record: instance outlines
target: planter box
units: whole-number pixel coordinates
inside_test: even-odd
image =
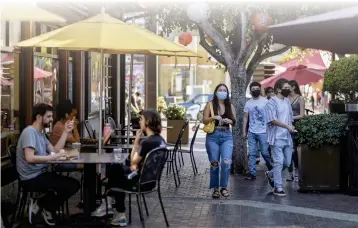
[[[339,146],[325,146],[319,149],[314,149],[310,148],[306,145],[302,145],[300,150],[298,150],[299,170],[299,185],[300,191],[336,191],[340,190],[340,155],[341,151]]]
[[[331,103],[333,102],[329,103],[329,111],[332,115],[333,113],[340,114],[345,114],[346,112],[345,108],[345,104],[343,103]]]
[[[173,127],[167,129],[167,143],[175,144],[179,135],[180,131],[182,128],[185,122],[185,120],[167,120],[167,126]],[[187,127],[184,132],[184,133],[182,137],[182,144],[188,144],[189,140],[189,127]]]

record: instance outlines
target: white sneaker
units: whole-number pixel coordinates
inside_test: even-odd
[[[106,215],[106,204],[102,202],[102,203],[94,212],[93,211],[91,215],[94,217],[102,217]],[[108,206],[108,214],[111,215],[114,213],[112,207],[112,206],[110,203]]]
[[[42,209],[42,215],[44,219],[45,222],[50,226],[54,226],[56,225],[52,215],[51,212],[48,211],[44,209]]]
[[[124,227],[127,226],[127,222],[126,218],[125,213],[121,213],[115,212],[113,218],[110,223],[111,225],[116,226]]]
[[[39,207],[37,203],[37,200],[36,200],[32,198],[30,198],[30,206],[28,211],[29,215],[29,223],[32,224],[32,216],[37,214],[39,210]]]

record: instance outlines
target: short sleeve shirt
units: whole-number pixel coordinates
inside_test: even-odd
[[[33,126],[29,126],[24,129],[20,136],[17,146],[16,155],[16,167],[19,174],[21,180],[28,180],[36,177],[47,170],[47,164],[30,164],[26,161],[25,157],[25,153],[24,148],[33,148],[35,151],[35,155],[40,156],[46,156],[48,155],[47,151],[47,147],[50,143],[46,137],[44,133],[37,131]]]
[[[154,149],[160,147],[166,147],[166,143],[162,136],[160,135],[152,135],[142,141],[141,144],[141,148],[138,155],[142,157],[142,159],[141,163],[145,161],[144,160],[147,154]]]
[[[266,127],[267,123],[266,118],[265,108],[268,102],[267,98],[261,97],[258,99],[251,99],[247,101],[244,108],[244,112],[249,114],[249,132],[257,134],[261,134],[266,133]]]

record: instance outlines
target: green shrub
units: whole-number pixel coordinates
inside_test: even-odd
[[[296,129],[298,132],[294,138],[301,144],[305,144],[312,148],[320,148],[325,145],[339,145],[341,138],[345,135],[348,121],[348,116],[345,114],[322,114],[316,115],[307,116],[299,121],[298,121],[296,125]]]
[[[174,104],[170,104],[167,108],[163,113],[168,120],[181,120],[185,119],[185,115],[186,111],[184,107]]]
[[[353,55],[349,57],[345,57],[333,62],[332,63],[325,73],[324,84],[324,90],[330,92],[333,96],[333,98],[339,98],[344,99],[345,103],[356,103],[358,100],[358,55]]]

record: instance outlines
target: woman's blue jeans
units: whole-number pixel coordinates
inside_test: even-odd
[[[206,139],[206,147],[208,155],[209,160],[211,164],[210,169],[210,188],[227,188],[231,165],[232,161],[233,145],[233,139],[232,135],[231,130],[221,129],[217,129],[211,134],[207,134]]]

